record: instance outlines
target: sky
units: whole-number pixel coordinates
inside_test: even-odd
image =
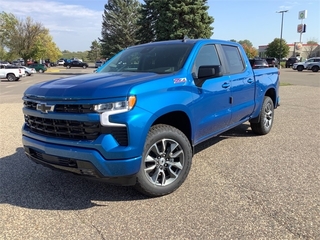
[[[306,25],[306,33],[302,34],[301,42],[305,43],[309,40],[314,40],[320,43],[320,0],[295,0],[291,1],[283,0],[208,0],[209,9],[207,13],[215,19],[212,25],[214,28],[211,38],[227,40],[234,39],[238,41],[247,39],[252,42],[254,47],[258,48],[260,46],[267,45],[276,38],[280,38],[281,32],[282,14],[278,11],[288,10],[283,16],[282,38],[289,44],[300,41],[300,35],[297,31],[297,25],[302,23]],[[106,0],[1,0],[0,11],[14,14],[18,19],[23,20],[27,17],[31,17],[36,22],[40,22],[49,30],[53,40],[61,51],[65,50],[72,51],[81,51],[90,50],[91,43],[101,37],[102,17],[104,9],[104,5],[109,1]],[[307,11],[306,19],[302,20],[298,19],[299,11]]]

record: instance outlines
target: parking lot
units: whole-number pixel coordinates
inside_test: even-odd
[[[59,70],[23,78],[20,82],[0,81],[1,142],[0,155],[0,239],[234,239],[320,239],[320,101],[320,74],[307,71],[297,72],[290,69],[280,69],[282,86],[280,88],[281,106],[275,110],[275,120],[272,131],[268,135],[258,136],[253,134],[247,122],[236,128],[197,146],[190,173],[184,184],[176,191],[170,195],[158,198],[147,198],[128,187],[118,187],[84,179],[70,174],[54,171],[31,162],[24,154],[21,139],[21,128],[23,121],[21,98],[24,90],[34,83],[81,74],[91,73],[95,68],[73,69],[55,68]]]

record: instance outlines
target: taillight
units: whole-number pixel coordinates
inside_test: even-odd
[[[19,73],[21,73],[21,69],[19,69]]]

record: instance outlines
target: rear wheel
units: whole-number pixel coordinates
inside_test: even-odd
[[[43,70],[41,69],[40,68],[38,72],[40,73],[43,73]]]
[[[271,98],[267,96],[265,96],[264,99],[264,101],[261,109],[259,122],[250,122],[251,128],[253,132],[260,135],[264,135],[270,132],[271,129],[273,124],[274,116],[274,104]]]
[[[314,66],[311,68],[312,72],[318,72],[319,70],[319,66]]]
[[[69,65],[67,65],[66,68],[69,69],[72,67]]]
[[[88,67],[85,65],[84,64],[83,69],[86,69]]]
[[[191,167],[192,159],[192,151],[190,143],[188,139],[180,130],[168,125],[159,124],[152,127],[148,135],[145,143],[144,150],[139,173],[137,175],[137,181],[135,188],[142,193],[148,196],[154,197],[166,195],[174,191],[182,185],[186,178]]]
[[[15,81],[16,80],[16,76],[14,74],[10,73],[7,75],[7,80],[10,81]]]

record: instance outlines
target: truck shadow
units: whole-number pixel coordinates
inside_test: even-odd
[[[200,152],[206,149],[219,142],[229,138],[235,137],[239,138],[240,137],[251,137],[258,136],[252,132],[249,122],[246,122],[232,129],[217,136],[207,140],[203,142],[195,147],[195,154]]]
[[[132,187],[126,187],[116,186],[97,181],[87,179],[67,173],[56,171],[50,169],[34,163],[25,156],[23,148],[19,146],[14,154],[4,157],[0,159],[0,204],[8,204],[24,208],[33,209],[60,210],[74,210],[85,209],[97,206],[104,206],[104,204],[100,205],[94,202],[117,201],[127,201],[144,200],[148,198],[138,192]],[[231,137],[241,137],[253,135],[246,124],[242,125],[219,136],[211,139],[197,146],[197,152],[201,151],[209,147],[218,142]]]

